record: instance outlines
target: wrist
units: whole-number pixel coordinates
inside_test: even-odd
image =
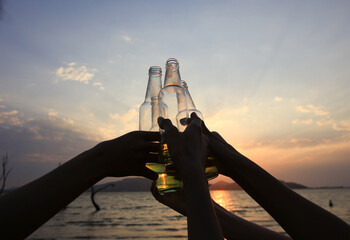
[[[203,180],[206,182],[207,182],[205,173],[205,169],[202,166],[202,165],[194,163],[188,163],[185,168],[181,175],[182,175],[182,180],[184,183],[185,184],[189,182],[191,183],[198,182]]]
[[[95,173],[98,177],[102,179],[108,176],[108,156],[106,156],[107,152],[102,149],[104,149],[107,142],[102,142],[97,145],[84,153],[88,156],[89,165],[93,168]]]

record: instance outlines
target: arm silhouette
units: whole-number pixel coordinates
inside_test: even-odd
[[[159,141],[159,133],[155,132],[147,132],[135,131],[122,136],[113,140],[102,142],[91,149],[84,152],[40,178],[14,191],[0,197],[0,215],[1,237],[4,239],[23,239],[29,235],[82,193],[103,178],[109,176],[119,177],[132,175],[143,176],[153,180],[157,179],[157,174],[145,167],[145,161],[151,161],[156,160],[149,152],[159,151],[159,144],[153,141]]]
[[[209,239],[207,240],[223,239],[223,237],[219,223],[215,213],[212,201],[210,195],[203,165],[206,155],[207,144],[208,140],[202,133],[201,128],[201,120],[196,116],[183,133],[179,133],[177,128],[173,126],[170,120],[168,119],[159,118],[158,122],[160,127],[165,130],[162,137],[164,137],[168,147],[171,157],[180,176],[183,182],[183,190],[185,194],[188,231],[188,238],[192,240],[195,239],[202,240]]]
[[[257,202],[276,220],[293,239],[350,239],[350,226],[342,220],[331,213],[322,208],[301,196],[283,184],[259,166],[249,159],[238,152],[231,146],[217,133],[209,131],[203,123],[202,125],[203,131],[209,140],[208,148],[218,162],[220,173],[231,178],[237,183]]]
[[[278,233],[243,219],[229,212],[225,209],[215,202],[213,202],[214,204],[215,211],[219,221],[224,237],[229,240],[233,239],[248,240],[254,239],[267,240],[286,240],[290,239],[288,236]],[[164,195],[160,195],[154,183],[152,184],[151,191],[154,197],[160,202],[176,211],[182,215],[187,216],[186,209],[185,194],[183,190],[177,192],[171,193]]]

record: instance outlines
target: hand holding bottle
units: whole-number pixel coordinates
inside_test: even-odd
[[[186,128],[184,132],[180,133],[177,128],[173,125],[169,119],[164,119],[160,117],[158,121],[160,128],[164,129],[163,137],[168,146],[170,154],[177,170],[183,182],[183,190],[185,198],[188,227],[188,235],[189,239],[223,239],[221,229],[212,204],[205,173],[205,164],[207,157],[207,149],[208,139],[202,132],[201,126],[202,122],[195,113],[191,113],[191,121]]]
[[[155,162],[158,160],[158,156],[150,153],[153,152],[158,152],[159,148],[159,143],[154,142],[160,140],[160,136],[159,132],[134,131],[112,140],[106,141],[99,144],[93,149],[96,153],[97,157],[101,160],[105,172],[103,177],[110,176],[118,177],[127,176],[143,176],[153,180],[157,179],[158,175],[146,167],[145,166],[145,162]]]
[[[158,119],[159,127],[165,130],[163,137],[168,146],[170,154],[171,155],[176,168],[180,175],[183,180],[188,177],[192,175],[193,171],[203,173],[203,176],[205,176],[205,161],[207,157],[207,148],[208,140],[206,136],[202,134],[201,127],[202,122],[194,112],[191,116],[191,121],[183,133],[179,132],[169,119],[165,119],[161,117]]]

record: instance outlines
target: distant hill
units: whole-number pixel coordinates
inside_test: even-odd
[[[237,183],[233,182],[229,183],[225,181],[218,181],[217,183],[213,184],[210,186],[210,190],[242,190],[242,189]],[[282,183],[290,188],[295,189],[304,189],[309,188],[305,186],[297,183],[289,182],[285,182],[281,180],[280,180]]]
[[[114,186],[110,186],[102,191],[111,192],[126,192],[145,191],[149,191],[152,183],[152,181],[145,178],[142,178],[137,177],[133,178],[128,178],[118,181],[110,182],[105,184],[101,184],[95,187],[97,189],[111,183],[115,185]],[[242,190],[242,189],[237,183],[233,182],[229,183],[225,181],[219,181],[215,183],[210,185],[210,190]],[[282,182],[282,183],[291,188],[296,189],[302,189],[309,188],[305,186],[297,183],[280,181]]]
[[[292,189],[304,189],[308,188],[307,186],[292,182],[285,182],[281,180],[280,181],[287,186]]]

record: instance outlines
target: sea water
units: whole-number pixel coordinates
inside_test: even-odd
[[[186,218],[158,202],[153,197],[151,193],[147,192],[99,192],[95,197],[96,202],[100,205],[101,211],[96,212],[91,202],[89,193],[84,193],[35,232],[27,239],[50,239],[54,240],[59,239],[187,239],[187,225]],[[211,194],[214,200],[231,212],[238,216],[278,232],[285,234],[283,229],[275,222],[271,216],[267,213],[252,199],[243,191],[212,191]],[[295,190],[300,194],[310,200],[341,218],[346,222],[350,224],[350,189],[311,189]],[[330,198],[335,206],[329,207],[328,203]]]

